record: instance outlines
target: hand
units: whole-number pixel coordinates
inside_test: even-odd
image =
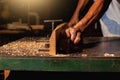
[[[71,27],[70,26],[67,30],[66,28],[66,32],[65,30],[67,37],[71,39],[71,42],[72,40],[74,44],[80,43],[79,42],[81,39],[81,33],[79,29]]]

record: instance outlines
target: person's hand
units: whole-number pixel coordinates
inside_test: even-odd
[[[71,27],[67,28],[65,32],[66,32],[67,37],[71,39],[71,41],[75,44],[79,43],[79,42],[81,39],[81,33],[79,29]]]

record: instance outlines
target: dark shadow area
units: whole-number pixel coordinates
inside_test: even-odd
[[[83,44],[83,48],[85,49],[89,48],[93,48],[103,43],[107,43],[112,44],[110,43],[115,43],[119,42],[120,40],[120,38],[118,37],[110,37],[112,38],[108,37],[100,37],[102,38],[98,37],[92,37],[94,38],[90,37],[92,38],[85,38]],[[116,45],[117,45],[118,44],[116,44]]]
[[[11,42],[19,39],[25,36],[23,35],[25,34],[16,34],[18,35],[14,34],[3,34],[1,35],[0,36],[0,46],[2,46],[3,45]]]
[[[119,77],[119,73],[115,72],[117,73],[114,72],[112,73],[104,72],[106,73],[100,72],[52,72],[38,71],[12,71],[7,80],[118,80],[120,79]]]

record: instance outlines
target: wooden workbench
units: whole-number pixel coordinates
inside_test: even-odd
[[[100,37],[86,37],[88,38],[84,38],[83,43],[84,41],[83,47],[83,51],[81,53],[77,53],[73,54],[74,53],[64,55],[64,56],[57,55],[55,56],[51,56],[41,55],[43,56],[33,55],[15,56],[8,54],[9,55],[4,55],[4,54],[2,51],[0,58],[0,70],[15,70],[36,71],[68,71],[87,72],[106,72],[104,71],[111,72],[119,72],[120,70],[120,46],[119,48],[120,42],[120,38],[116,38]],[[26,39],[28,39],[27,37]]]

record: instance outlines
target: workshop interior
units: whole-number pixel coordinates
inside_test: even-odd
[[[10,55],[11,56],[26,56],[31,54],[31,56],[37,55],[35,56],[42,55],[46,55],[46,54],[39,54],[39,52],[49,52],[50,44],[50,43],[55,43],[54,42],[54,40],[52,40],[53,42],[50,42],[50,38],[52,33],[56,27],[63,23],[68,22],[72,16],[75,8],[77,4],[77,0],[71,0],[73,1],[65,0],[67,1],[61,0],[47,0],[49,1],[43,0],[34,0],[36,1],[30,0],[25,0],[27,1],[21,0],[1,0],[0,4],[0,14],[1,12],[0,21],[0,39],[1,53],[0,55],[6,56]],[[102,36],[101,30],[100,28],[99,22],[96,22],[95,24],[88,28],[84,34],[84,36]],[[38,51],[35,52],[36,54],[33,54],[35,50],[30,50],[33,48],[34,44]],[[64,41],[60,43],[61,42],[57,41],[62,45],[59,47],[64,46],[61,43],[64,43],[65,39]],[[22,44],[23,41],[23,45],[21,45],[21,50],[21,51],[18,50],[19,47],[20,49],[20,44]],[[21,54],[15,54],[17,50]],[[88,11],[87,8],[84,12],[84,13]],[[84,14],[83,15],[79,17],[82,18],[82,17]],[[27,44],[29,48],[27,49]],[[11,46],[11,50],[9,50],[10,48]],[[66,46],[64,49],[67,48]],[[89,8],[90,4],[88,7]],[[67,6],[66,4],[67,2]],[[62,7],[61,5],[62,3]],[[99,26],[97,26],[98,24]],[[30,41],[30,45],[29,43]],[[57,49],[57,47],[55,48]],[[8,53],[9,51],[9,55]],[[76,4],[73,4],[74,3]],[[52,45],[54,44],[51,44]],[[58,46],[59,44],[58,45],[56,44]],[[22,51],[22,54],[21,52]],[[26,53],[27,52],[29,53]]]
[[[113,71],[120,71],[119,66],[120,68],[119,60],[120,54],[120,48],[119,46],[120,42],[120,38],[118,37],[103,37],[102,31],[100,26],[101,26],[99,21],[94,24],[90,25],[90,27],[86,28],[82,37],[82,41],[77,45],[67,43],[68,39],[65,39],[64,35],[61,38],[60,34],[56,34],[62,29],[58,30],[57,31],[57,27],[64,26],[66,26],[66,23],[70,20],[77,5],[77,0],[0,0],[0,68],[1,72],[6,73],[4,77],[8,77],[7,74],[11,75],[17,73],[17,71],[25,71],[28,73],[27,71],[46,71],[39,74],[43,74],[48,75],[52,74],[44,73],[47,71],[48,72],[56,71],[60,72],[60,71],[64,72],[65,71],[74,71],[87,72],[94,71],[92,72],[101,71],[112,71],[109,69],[113,69]],[[93,2],[91,2],[84,11],[84,13],[83,14],[78,17],[81,19],[88,10],[92,3]],[[11,74],[10,74],[10,70],[16,71]],[[24,73],[19,72],[19,75],[22,74]],[[57,76],[62,74],[58,73],[58,75]],[[1,70],[5,70],[4,72]],[[67,73],[65,74],[69,74],[71,73]],[[110,68],[107,67],[111,66]],[[54,72],[53,75],[55,75]]]

